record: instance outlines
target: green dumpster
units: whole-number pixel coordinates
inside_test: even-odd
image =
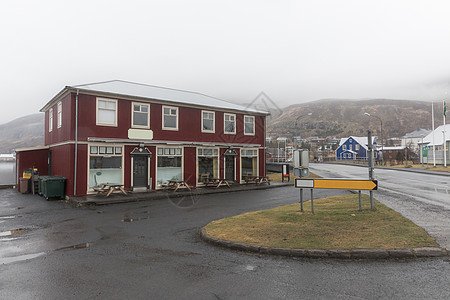
[[[65,184],[66,178],[59,176],[40,176],[39,178],[39,182],[38,186],[39,194],[43,196],[48,200],[50,198],[56,198],[63,199],[65,196]]]

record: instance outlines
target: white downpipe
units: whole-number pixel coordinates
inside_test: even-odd
[[[74,195],[76,198],[77,192],[77,170],[78,150],[78,100],[79,90],[77,89],[75,108],[75,144],[74,169]]]

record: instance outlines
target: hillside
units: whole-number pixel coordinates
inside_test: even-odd
[[[43,145],[44,143],[44,114],[39,113],[26,116],[19,118],[7,123],[0,125],[0,153],[12,153],[13,149]]]
[[[419,128],[431,128],[431,102],[380,99],[366,100],[333,100],[327,99],[289,106],[280,111],[274,109],[268,120],[268,136],[277,137],[282,136],[291,137],[295,136],[308,137],[314,136],[325,137],[329,136],[344,137],[351,135],[360,136],[366,136],[368,127],[372,130],[374,135],[380,136],[380,121],[374,117],[366,117],[363,113],[367,112],[382,119],[383,123],[383,135],[384,139],[391,137],[400,137]],[[14,149],[44,145],[44,114],[32,114],[12,121],[8,123],[0,125],[0,153],[11,153]],[[442,124],[442,105],[435,104],[436,127]]]
[[[282,115],[270,119],[268,123],[268,135],[273,137],[282,136],[290,137],[299,136],[304,138],[312,136],[327,137],[327,136],[344,137],[352,135],[359,136],[365,136],[369,127],[375,135],[380,136],[380,122],[377,118],[365,116],[365,111],[380,118],[383,123],[383,138],[400,137],[419,128],[431,128],[431,102],[400,100],[374,99],[372,100],[321,100],[290,106],[284,109]],[[435,104],[435,116],[442,116],[442,108]],[[441,119],[436,118],[436,125],[440,125]]]

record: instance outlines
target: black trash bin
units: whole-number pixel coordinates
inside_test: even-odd
[[[65,186],[66,178],[59,176],[40,176],[39,179],[38,190],[39,188],[39,194],[43,196],[48,200],[51,198],[57,198],[61,199],[65,198]]]

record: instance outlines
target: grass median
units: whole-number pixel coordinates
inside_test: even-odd
[[[314,200],[315,215],[311,213],[310,200],[304,204],[304,212],[300,212],[300,207],[298,203],[266,210],[252,212],[211,222],[205,228],[208,234],[216,238],[238,242],[274,247],[309,249],[386,249],[432,247],[439,247],[435,241],[423,229],[393,210],[375,200],[375,210],[370,210],[368,196],[362,194],[363,202],[363,211],[359,212],[358,195],[343,195]]]

